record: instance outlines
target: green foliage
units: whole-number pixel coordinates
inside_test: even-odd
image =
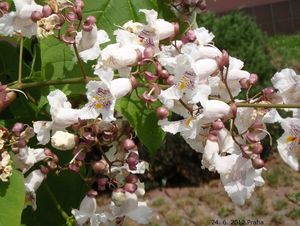
[[[275,72],[274,67],[271,62],[271,58],[268,54],[267,44],[268,42],[268,38],[249,16],[247,16],[239,12],[234,12],[221,17],[218,17],[211,13],[198,16],[197,21],[199,27],[205,27],[209,30],[214,33],[215,37],[214,42],[217,47],[221,49],[226,49],[230,55],[241,59],[245,64],[245,69],[252,73],[257,73],[265,84],[269,83],[269,79],[273,74]]]
[[[10,177],[9,182],[6,183],[0,182],[0,210],[1,208],[0,215],[0,226],[19,226],[20,224],[21,215],[24,205],[25,195],[25,191],[23,175],[19,172],[15,170],[13,170],[13,175]]]

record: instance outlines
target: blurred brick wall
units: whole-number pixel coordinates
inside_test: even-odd
[[[263,30],[267,32],[269,35],[294,33],[295,32],[300,31],[300,0],[207,0],[208,9],[221,15],[225,14],[227,12],[235,10],[239,10],[251,16]]]

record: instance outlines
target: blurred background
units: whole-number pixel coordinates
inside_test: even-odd
[[[295,226],[300,225],[300,175],[288,167],[281,159],[276,150],[276,139],[282,134],[279,125],[274,125],[271,129],[274,140],[272,148],[268,145],[269,141],[265,141],[263,154],[267,169],[263,174],[266,183],[264,187],[256,189],[252,196],[244,206],[235,206],[228,197],[217,175],[201,169],[201,155],[192,150],[179,136],[167,136],[166,142],[153,160],[144,151],[144,158],[152,162],[152,169],[145,181],[149,192],[146,197],[155,211],[153,221],[148,226],[198,225],[223,225],[223,221],[226,220],[225,225],[238,225]],[[299,75],[300,71],[300,0],[207,0],[207,12],[198,16],[197,20],[199,28],[203,26],[215,34],[214,44],[219,48],[228,50],[229,54],[244,61],[245,69],[260,76],[260,83],[254,92],[271,85],[270,79],[275,72],[287,67],[294,69]],[[125,225],[136,225],[128,220]]]

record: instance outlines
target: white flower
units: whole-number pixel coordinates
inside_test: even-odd
[[[25,173],[36,163],[43,160],[47,157],[44,152],[44,148],[42,148],[34,149],[27,146],[23,148],[20,148],[18,153],[13,157],[13,160],[17,167],[17,168],[21,169],[23,173]]]
[[[12,175],[12,168],[11,163],[10,156],[7,151],[5,151],[1,153],[0,170],[0,181],[5,182],[7,182],[9,177]]]
[[[103,121],[111,121],[115,120],[114,115],[113,117],[116,99],[120,98],[128,94],[132,90],[132,86],[129,78],[121,78],[110,81],[105,80],[98,82],[100,81],[90,81],[86,86],[88,90],[87,93],[87,97],[89,101],[82,110],[80,117],[82,119],[92,119],[97,118],[101,113]]]
[[[38,169],[33,171],[26,177],[24,182],[25,182],[26,197],[25,206],[31,205],[34,211],[37,207],[36,204],[36,191],[39,187],[43,181],[46,177],[46,175],[41,172],[42,171]]]
[[[52,130],[53,133],[58,130],[63,130],[67,127],[75,123],[77,123],[82,113],[82,109],[72,109],[71,104],[68,100],[66,96],[62,91],[58,90],[53,90],[55,91],[51,91],[47,97],[50,107],[50,113],[53,121],[40,121],[34,122],[34,131],[37,135],[37,138],[40,144],[47,144],[50,139],[50,131]]]
[[[72,209],[72,214],[73,214],[78,225],[83,226],[88,220],[91,226],[97,226],[102,223],[106,223],[107,222],[109,218],[109,214],[107,212],[101,213],[96,213],[97,207],[96,199],[94,197],[90,197],[86,195],[83,199],[80,204],[79,210],[75,209]]]
[[[107,33],[103,30],[97,30],[97,26],[95,24],[90,32],[82,31],[78,33],[77,34],[75,41],[78,46],[77,48],[80,56],[84,62],[86,62],[90,60],[94,60],[98,58],[99,57],[101,53],[100,44],[110,41],[110,40]]]
[[[53,147],[59,150],[70,150],[74,148],[76,144],[76,137],[75,135],[68,132],[60,131],[56,131],[52,137],[51,138],[51,143],[52,147]]]
[[[245,203],[246,199],[250,198],[251,194],[254,190],[256,186],[261,186],[265,183],[261,175],[263,169],[254,169],[252,165],[251,160],[245,159],[241,154],[239,155],[234,154],[222,157],[216,154],[215,157],[216,170],[217,170],[221,177],[222,182],[227,193],[234,203],[241,205]]]
[[[17,32],[21,32],[22,36],[30,38],[32,36],[37,34],[37,24],[31,20],[31,16],[32,12],[37,11],[42,13],[42,6],[35,3],[35,1],[31,0],[14,0],[14,3],[16,8],[16,12],[11,12],[7,14],[0,18],[0,33],[6,36],[11,36],[15,34]]]
[[[145,26],[143,30],[139,35],[144,37],[147,38],[151,37],[152,38],[159,41],[164,39],[169,38],[175,35],[175,32],[174,25],[171,23],[162,19],[157,19],[158,15],[156,11],[154,10],[140,9],[139,11],[144,13],[148,24]]]
[[[148,207],[147,206],[146,202],[142,202],[138,201],[137,195],[134,193],[125,192],[124,197],[124,201],[117,206],[113,201],[111,204],[111,210],[114,217],[120,217],[127,216],[138,223],[139,224],[147,224],[149,221],[152,215],[152,210]]]
[[[288,164],[291,168],[295,170],[299,170],[299,164],[297,158],[297,154],[300,150],[300,119],[296,118],[287,118],[281,120],[281,125],[284,131],[284,132],[281,137],[277,140],[278,145],[277,147],[280,155],[284,162]]]
[[[199,45],[205,45],[209,44],[213,40],[215,36],[205,28],[203,27],[199,28],[198,28],[194,30],[196,37],[197,42],[198,40]]]

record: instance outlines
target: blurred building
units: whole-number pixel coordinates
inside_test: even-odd
[[[251,16],[264,31],[271,35],[278,34],[294,33],[295,32],[300,31],[300,0],[207,0],[208,10],[215,12],[220,15],[222,15],[228,12],[235,10],[239,10]]]

